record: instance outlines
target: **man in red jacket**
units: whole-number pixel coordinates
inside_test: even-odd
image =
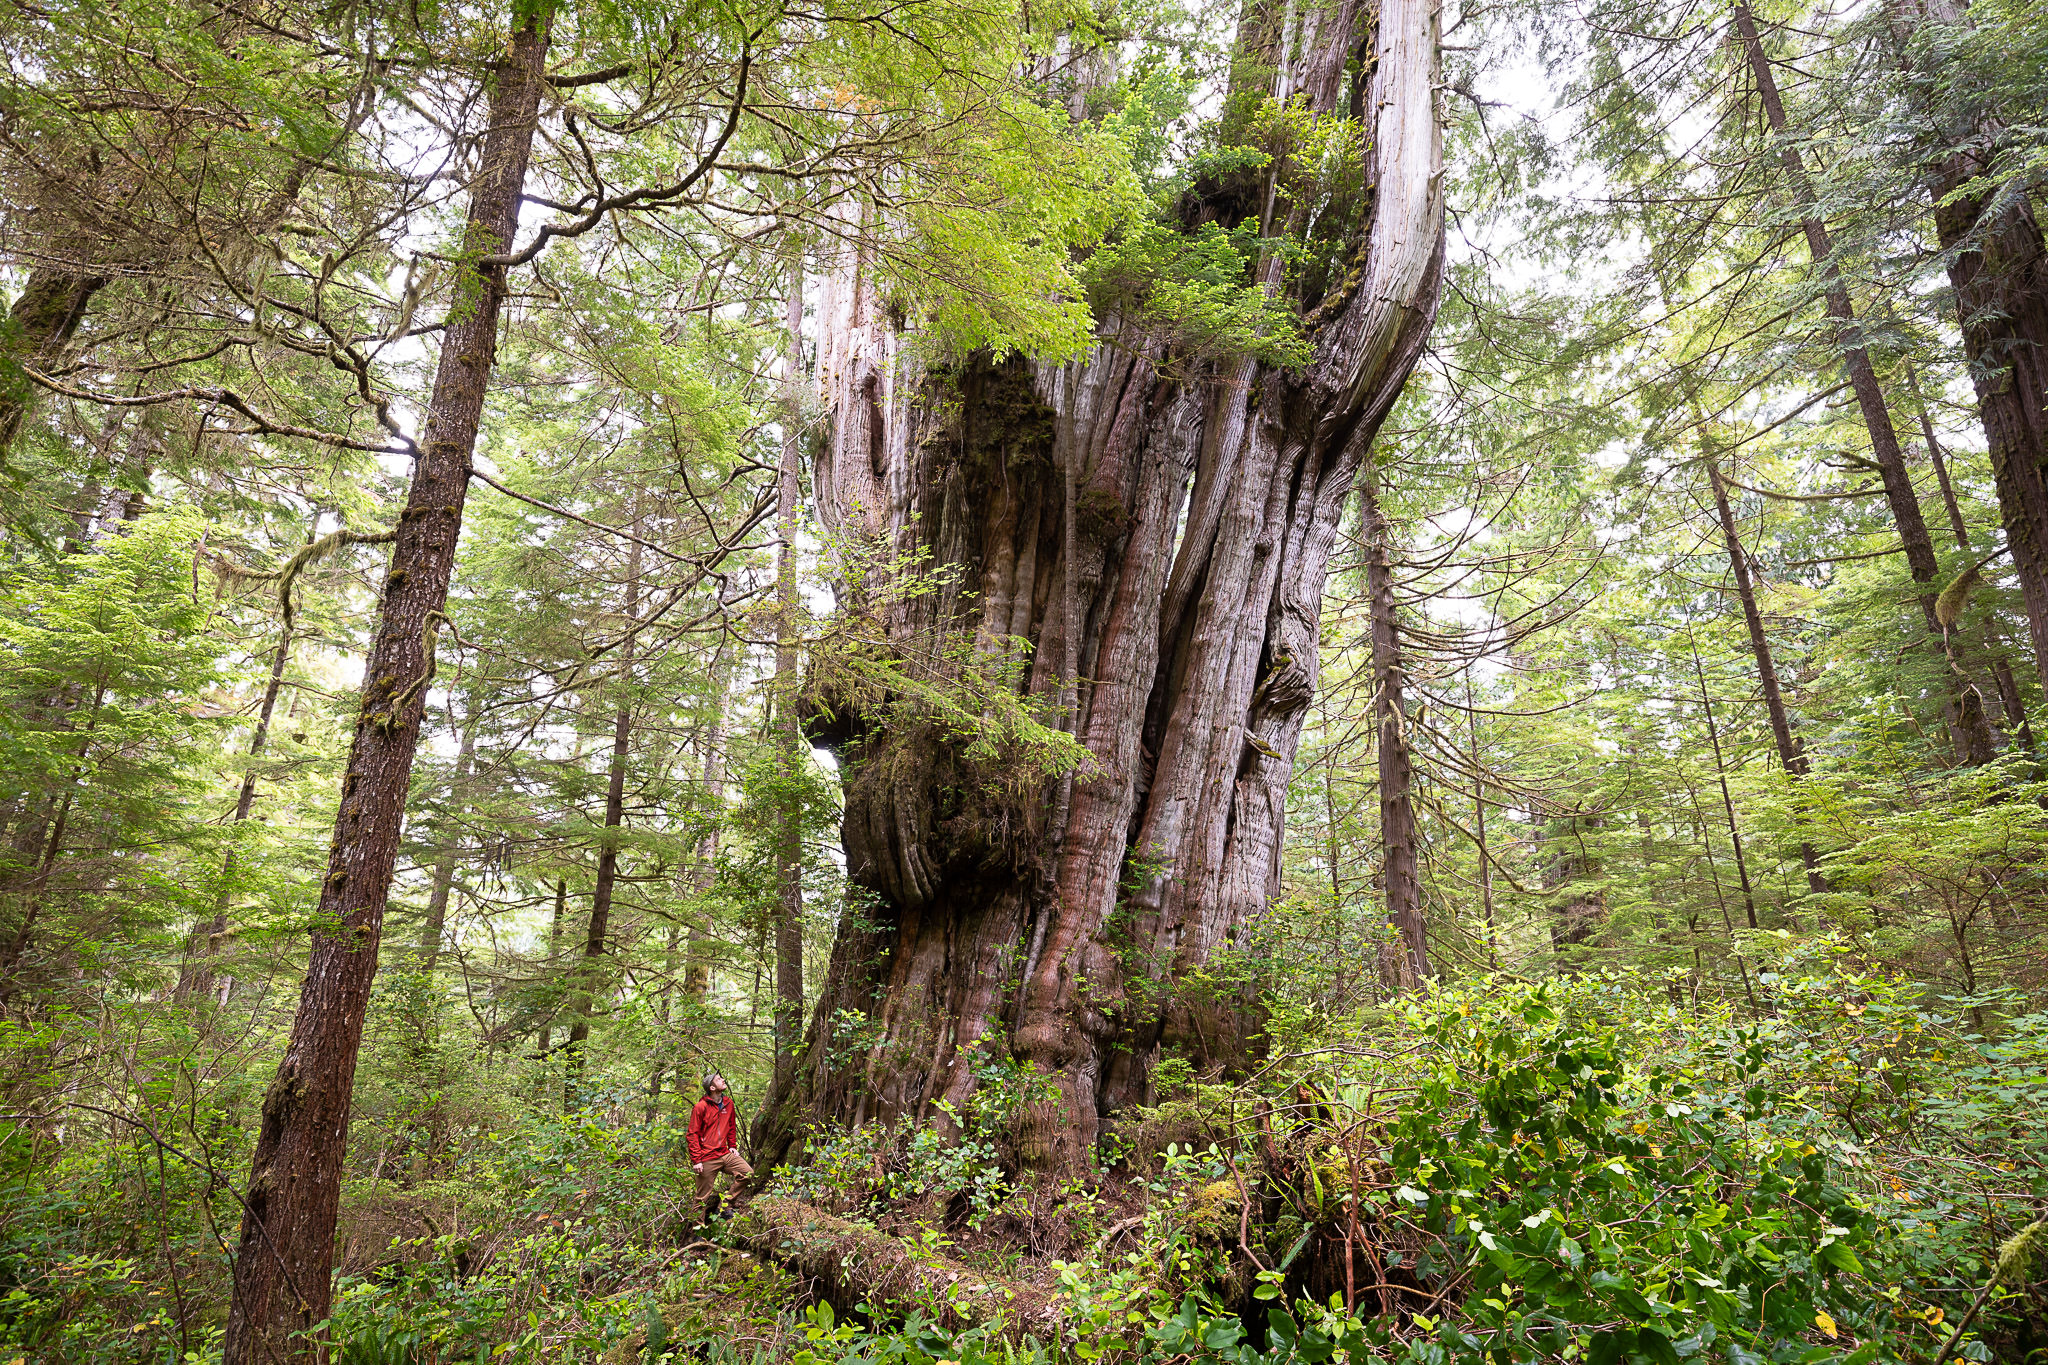
[[[695,1104],[688,1123],[686,1135],[689,1154],[696,1177],[697,1198],[704,1217],[715,1216],[719,1207],[719,1197],[713,1193],[718,1174],[722,1171],[731,1176],[733,1185],[751,1175],[752,1168],[737,1151],[737,1119],[725,1078],[714,1071],[704,1079],[704,1096]]]

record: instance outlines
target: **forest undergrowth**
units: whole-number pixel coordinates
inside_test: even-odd
[[[815,1135],[804,1164],[780,1169],[741,1207],[699,1225],[677,1128],[623,1103],[552,1115],[511,1093],[419,1094],[409,1169],[352,1180],[345,1191],[340,1282],[326,1336],[340,1365],[589,1359],[770,1365],[1295,1360],[1845,1362],[2026,1359],[2048,1330],[2031,1258],[2048,1253],[2033,1212],[2048,1189],[2048,1014],[2013,1015],[2006,997],[1938,998],[1824,941],[1777,940],[1778,953],[1753,963],[1764,1012],[1693,1005],[1678,978],[1606,972],[1531,984],[1485,979],[1385,1008],[1274,1008],[1262,1061],[1235,1085],[1162,1067],[1162,1096],[1106,1133],[1090,1168],[1061,1175],[1020,1169],[1006,1127],[1035,1081],[1012,1063],[989,1067],[975,1109],[901,1135],[870,1128]],[[212,1314],[171,1309],[223,1300],[233,1188],[159,1134],[190,1126],[175,1077],[164,1073],[124,1145],[8,1152],[0,1330],[22,1360],[203,1361]]]

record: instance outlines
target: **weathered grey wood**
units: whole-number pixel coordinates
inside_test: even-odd
[[[1086,1153],[1104,1113],[1150,1097],[1150,1068],[1164,1047],[1221,1062],[1241,1048],[1242,1001],[1161,990],[1210,960],[1278,891],[1286,784],[1316,677],[1320,596],[1344,504],[1434,320],[1444,240],[1436,10],[1432,0],[1252,8],[1240,42],[1259,46],[1275,98],[1298,97],[1316,114],[1363,116],[1374,193],[1326,296],[1306,314],[1315,358],[1297,373],[1251,358],[1172,357],[1139,319],[1108,317],[1086,357],[1056,366],[977,359],[944,374],[920,374],[858,257],[843,261],[820,290],[818,379],[832,422],[813,467],[817,511],[829,531],[957,571],[938,591],[895,599],[870,580],[844,583],[842,602],[874,604],[906,660],[964,638],[992,657],[1014,636],[1032,648],[1021,687],[1073,732],[1091,756],[1079,771],[1017,793],[934,731],[903,734],[829,695],[819,730],[848,760],[844,840],[849,876],[879,901],[842,927],[799,1069],[766,1107],[762,1128],[770,1160],[807,1115],[853,1121],[923,1117],[972,1097],[977,1049],[1034,1063],[1059,1092],[1023,1115],[1017,1137],[1027,1159],[1058,1164]],[[1276,235],[1301,215],[1267,184],[1261,226]],[[848,1039],[833,1036],[850,1011],[866,1017],[870,1046],[848,1065]],[[1295,286],[1269,258],[1256,279],[1282,298]]]

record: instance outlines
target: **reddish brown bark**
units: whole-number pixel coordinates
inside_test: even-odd
[[[1354,480],[1417,355],[1434,315],[1443,246],[1434,8],[1426,0],[1250,9],[1239,67],[1312,112],[1364,118],[1376,195],[1347,209],[1340,263],[1308,294],[1270,258],[1256,268],[1258,282],[1302,305],[1316,355],[1297,373],[1253,359],[1171,355],[1140,319],[1109,317],[1088,356],[1059,366],[974,361],[944,374],[919,374],[858,262],[825,284],[819,368],[833,423],[814,470],[819,516],[839,537],[872,539],[886,555],[927,553],[943,573],[932,593],[873,598],[904,658],[934,659],[959,642],[985,660],[1020,659],[1017,684],[1090,755],[1069,783],[972,757],[942,726],[840,704],[820,731],[846,758],[846,868],[868,899],[843,920],[799,1068],[764,1114],[764,1161],[773,1159],[804,1119],[910,1121],[971,1101],[980,1054],[1019,1059],[1055,1083],[1056,1096],[1027,1107],[1014,1134],[1025,1160],[1058,1165],[1087,1153],[1106,1113],[1148,1098],[1152,1063],[1167,1048],[1219,1065],[1242,1053],[1238,999],[1185,985],[1277,891],[1284,794],[1317,667],[1317,626],[1327,561]],[[1184,222],[1256,220],[1263,233],[1300,230],[1308,211],[1261,174],[1198,186],[1183,204]],[[877,584],[846,588],[857,603]]]
[[[1995,185],[1967,194],[1960,192],[1993,171],[1984,149],[1997,142],[1997,111],[1986,110],[1967,134],[1931,157],[1927,183],[1938,241],[1945,255],[1989,453],[2009,550],[2021,587],[2037,669],[2048,688],[2048,248],[2028,196],[1997,192]],[[1906,41],[1925,24],[1967,24],[1967,9],[1951,0],[1894,0],[1892,19]]]
[[[1748,6],[1737,3],[1733,19],[1770,128],[1782,143],[1780,150],[1811,256],[1822,277],[1826,313],[1837,325],[1835,341],[1872,446],[1872,456],[1915,583],[1919,588],[1918,601],[1931,640],[1944,657],[1950,674],[1949,720],[1961,757],[1970,764],[1990,762],[1995,749],[1978,690],[1963,671],[1934,612],[1939,564],[1880,384],[1865,345],[1827,227],[1818,214],[1818,198],[1797,147],[1786,140],[1789,125],[1772,66]]]
[[[466,272],[445,332],[427,422],[400,523],[362,686],[362,702],[350,752],[305,983],[286,1052],[264,1101],[234,1269],[223,1365],[259,1365],[312,1358],[316,1350],[305,1331],[328,1316],[334,1237],[353,1079],[431,670],[435,629],[446,602],[474,447],[496,351],[498,320],[506,292],[504,267],[478,264]],[[550,15],[533,9],[510,37],[504,60],[496,66],[478,178],[473,185],[464,248],[481,259],[503,251],[513,237],[544,84]]]

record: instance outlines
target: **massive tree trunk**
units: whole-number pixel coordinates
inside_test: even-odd
[[[1937,127],[1936,133],[1950,142],[1932,162],[1927,182],[1938,241],[1946,257],[2009,547],[2025,602],[2037,671],[2048,688],[2048,250],[2029,198],[1986,187],[1970,195],[1957,192],[1993,171],[1987,153],[2001,133],[1995,111],[1987,111],[1965,128]],[[1967,9],[1955,0],[1893,0],[1893,25],[1904,42],[1925,25],[1966,25]]]
[[[819,367],[832,427],[813,469],[819,517],[838,538],[874,543],[885,566],[924,553],[940,571],[930,592],[884,594],[879,574],[844,587],[844,601],[880,613],[897,658],[1006,660],[1029,641],[1014,685],[1085,747],[1088,758],[1068,779],[1038,777],[1013,754],[982,758],[913,708],[839,699],[818,733],[844,754],[847,875],[867,895],[841,926],[798,1069],[765,1108],[761,1160],[774,1161],[805,1119],[912,1121],[969,1101],[980,1054],[1032,1064],[1057,1092],[1023,1111],[1015,1135],[1023,1159],[1053,1166],[1084,1157],[1105,1113],[1149,1098],[1151,1066],[1165,1048],[1217,1065],[1242,1055],[1244,1022],[1233,995],[1180,986],[1278,892],[1284,792],[1318,667],[1318,618],[1328,556],[1357,473],[1417,357],[1435,313],[1443,253],[1435,7],[1432,0],[1335,0],[1320,6],[1252,6],[1240,35],[1240,78],[1311,113],[1363,119],[1366,192],[1317,220],[1342,249],[1325,276],[1260,260],[1255,282],[1301,307],[1315,358],[1295,372],[1252,358],[1179,354],[1138,315],[1108,318],[1086,358],[1058,365],[972,359],[947,371],[917,372],[889,308],[856,261],[825,284]],[[1306,232],[1309,212],[1273,168],[1200,183],[1182,201],[1183,223],[1254,221],[1262,236]],[[841,1025],[864,1019],[857,1048]]]
[[[1935,609],[1939,564],[1880,384],[1866,346],[1819,207],[1818,197],[1797,147],[1784,141],[1780,153],[1801,219],[1811,258],[1822,277],[1826,312],[1837,326],[1836,343],[1870,441],[1886,499],[1902,542],[1930,639],[1945,659],[1950,676],[1949,722],[1961,757],[1972,765],[1991,761],[1993,745],[1980,694],[1947,644],[1947,633],[1937,619]],[[1782,140],[1788,135],[1788,122],[1771,63],[1764,50],[1754,18],[1746,4],[1736,4],[1733,18],[1771,130]]]
[[[265,1098],[244,1208],[223,1357],[223,1365],[261,1365],[312,1358],[318,1349],[306,1331],[329,1316],[333,1247],[353,1079],[432,665],[436,623],[445,609],[474,448],[496,351],[499,316],[507,291],[505,267],[481,263],[466,270],[444,334],[429,411],[383,592],[316,920],[304,986],[284,1058]],[[550,12],[527,7],[494,73],[479,173],[473,187],[463,248],[481,261],[505,250],[515,230],[545,79]]]

